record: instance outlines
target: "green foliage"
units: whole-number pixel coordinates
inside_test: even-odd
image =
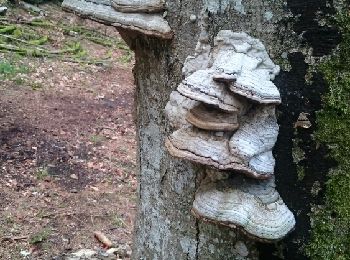
[[[47,229],[44,229],[30,236],[29,241],[30,244],[36,244],[41,243],[46,241],[51,233],[51,231]]]
[[[49,176],[48,169],[45,167],[42,167],[38,168],[38,169],[36,173],[36,177],[38,180],[42,180],[48,177]]]
[[[101,135],[93,135],[90,137],[90,141],[94,144],[97,145],[101,145],[102,143],[102,141],[103,143],[106,139],[107,138]]]
[[[119,58],[119,61],[123,63],[130,63],[133,58],[133,52],[129,50],[125,51],[123,55]]]
[[[298,181],[302,181],[305,177],[306,173],[305,172],[305,168],[303,166],[297,165],[297,179]]]
[[[30,84],[31,89],[34,90],[39,90],[43,88],[43,87],[40,83],[34,82]]]
[[[116,227],[121,228],[126,227],[126,225],[122,217],[117,215],[115,216],[114,216],[112,220],[112,224]]]
[[[28,42],[33,45],[42,45],[48,42],[48,37],[46,36],[44,36],[37,39],[31,40]]]
[[[301,141],[300,139],[293,139],[293,144],[292,153],[293,161],[295,164],[299,164],[301,161],[305,159],[305,152],[301,149],[300,145]]]
[[[17,28],[16,26],[12,25],[8,25],[4,26],[0,26],[0,33],[6,34],[14,32]]]
[[[11,79],[15,78],[17,74],[22,73],[27,73],[29,72],[29,68],[25,66],[20,65],[16,65],[15,63],[7,61],[8,60],[3,60],[1,61],[0,62],[0,80],[7,79]]]
[[[300,145],[301,141],[300,139],[293,139],[293,144],[292,153],[293,161],[296,165],[297,171],[297,177],[298,181],[302,181],[304,179],[305,175],[305,168],[301,165],[300,164],[301,161],[305,159],[305,152],[301,149]]]
[[[336,21],[339,26],[343,36],[342,41],[337,52],[330,60],[326,61],[319,66],[320,70],[323,74],[329,86],[329,91],[324,97],[324,106],[317,116],[318,130],[316,134],[317,140],[326,144],[330,150],[330,155],[338,162],[338,167],[329,173],[329,179],[326,184],[326,190],[325,205],[315,209],[311,216],[312,222],[312,234],[311,241],[307,248],[307,254],[313,259],[327,260],[332,259],[343,260],[350,259],[350,159],[350,133],[349,129],[350,123],[350,14],[347,12],[338,16]]]
[[[14,66],[6,61],[2,61],[4,62],[0,62],[0,74],[5,75],[13,74],[17,71],[16,70],[15,66]]]

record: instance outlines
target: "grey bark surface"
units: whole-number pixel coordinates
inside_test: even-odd
[[[182,80],[181,70],[184,61],[187,56],[194,53],[195,45],[199,37],[198,21],[190,22],[190,15],[196,15],[199,19],[201,10],[207,9],[211,12],[210,21],[208,25],[209,37],[211,41],[218,31],[222,29],[230,29],[234,31],[244,31],[260,38],[268,47],[278,45],[277,35],[279,30],[275,22],[269,22],[264,18],[268,9],[277,14],[281,12],[281,3],[266,1],[255,0],[245,1],[245,8],[236,5],[241,1],[207,1],[202,2],[185,0],[186,1],[167,1],[168,14],[166,18],[174,32],[174,39],[170,41],[148,38],[141,35],[133,35],[129,32],[122,31],[123,36],[135,52],[136,60],[134,71],[136,87],[136,113],[139,144],[139,201],[133,252],[133,259],[258,259],[258,254],[254,242],[237,231],[196,220],[190,213],[195,192],[204,174],[202,168],[190,163],[172,158],[165,149],[164,144],[165,137],[169,135],[171,129],[164,113],[164,109],[171,93]],[[273,56],[276,49],[268,49]]]
[[[136,87],[136,112],[139,146],[139,196],[138,213],[135,225],[135,235],[132,259],[201,259],[308,259],[303,250],[309,239],[311,205],[322,202],[321,194],[317,196],[311,195],[310,188],[315,182],[324,183],[329,164],[327,160],[319,160],[327,155],[324,149],[319,149],[312,137],[315,127],[315,112],[321,108],[321,97],[327,87],[320,74],[312,70],[319,58],[329,55],[339,42],[339,34],[335,28],[318,22],[328,15],[334,15],[333,1],[274,0],[207,0],[199,1],[184,0],[180,1],[167,1],[167,20],[174,33],[174,38],[170,41],[152,38],[122,30],[121,34],[135,53],[136,61],[134,72]],[[209,13],[207,28],[210,44],[219,30],[243,31],[254,37],[259,38],[266,47],[271,59],[283,69],[274,81],[282,96],[282,103],[277,110],[280,132],[274,152],[276,159],[276,175],[277,189],[288,206],[294,213],[297,223],[296,230],[284,240],[274,245],[259,244],[235,230],[196,220],[190,213],[195,192],[204,176],[204,169],[197,165],[172,158],[164,148],[164,139],[173,131],[163,111],[171,93],[182,80],[181,70],[186,57],[194,53],[195,45],[201,33],[198,23],[203,9]],[[292,156],[293,140],[304,140],[301,149],[308,152],[304,162],[308,174],[304,181],[298,181],[297,169]],[[312,127],[307,129],[295,130],[294,125],[300,112],[308,112]],[[314,82],[307,81],[308,73],[313,75]],[[198,19],[193,22],[194,15]]]

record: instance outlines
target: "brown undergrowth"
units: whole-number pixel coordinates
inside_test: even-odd
[[[35,57],[26,53],[16,53],[9,51],[1,51],[0,60],[0,259],[20,259],[27,255],[25,259],[59,259],[70,252],[85,248],[98,250],[101,246],[93,237],[93,231],[102,231],[117,245],[130,245],[135,205],[135,159],[136,155],[135,128],[132,116],[134,87],[131,70],[132,64],[130,53],[114,28],[109,27],[65,13],[55,4],[40,6],[47,14],[40,20],[55,25],[54,27],[29,27],[39,34],[47,34],[48,41],[39,47],[52,50],[63,48],[67,42],[77,42],[85,55],[77,57],[64,55]],[[32,19],[34,15],[23,10],[11,9],[7,17],[12,23]],[[82,62],[82,60],[103,62]]]

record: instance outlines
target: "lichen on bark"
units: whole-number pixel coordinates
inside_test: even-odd
[[[307,254],[312,259],[337,259],[341,260],[350,259],[350,193],[350,133],[349,129],[350,121],[350,14],[347,10],[335,17],[335,22],[339,27],[342,34],[342,40],[335,54],[329,59],[321,64],[319,68],[328,84],[328,91],[323,98],[324,103],[322,110],[318,112],[317,117],[318,130],[316,132],[316,139],[328,146],[331,156],[338,164],[336,168],[332,169],[329,173],[326,185],[325,202],[323,206],[314,207],[311,217],[312,223],[312,227],[311,240],[307,248]]]

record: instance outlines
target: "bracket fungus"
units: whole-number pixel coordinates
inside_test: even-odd
[[[269,80],[265,79],[258,74],[250,72],[242,72],[236,79],[234,83],[230,85],[230,89],[232,92],[248,98],[259,103],[263,103],[267,104],[274,103],[278,104],[281,103],[280,93],[274,84]]]
[[[239,227],[252,236],[264,241],[271,241],[280,239],[290,232],[296,223],[294,217],[275,190],[274,177],[275,160],[272,151],[277,139],[279,129],[275,113],[275,106],[281,102],[280,93],[272,81],[279,72],[279,66],[274,64],[261,42],[244,33],[222,30],[215,38],[213,47],[205,40],[199,40],[194,55],[186,58],[183,69],[184,79],[172,93],[165,110],[171,125],[176,130],[165,139],[165,146],[172,156],[203,165],[210,174],[202,183],[196,194],[193,209],[194,214],[198,217],[232,227]],[[226,172],[228,177],[222,179],[222,172]]]
[[[214,43],[214,49],[212,53],[212,67],[217,73],[214,77],[216,81],[226,81],[230,82],[229,87],[231,91],[235,93],[257,102],[267,104],[272,103],[281,104],[280,94],[277,88],[272,81],[279,72],[279,66],[275,65],[269,57],[264,46],[260,41],[249,36],[245,33],[234,33],[231,31],[223,30],[218,33]]]
[[[217,169],[224,170],[229,170],[239,172],[258,179],[265,179],[269,177],[270,173],[257,171],[250,167],[248,163],[244,164],[240,158],[233,156],[230,152],[228,147],[229,137],[225,132],[222,136],[217,136],[215,132],[205,131],[189,127],[190,128],[182,128],[176,131],[165,140],[165,145],[170,154],[178,158],[190,160],[190,161],[204,165],[211,166]]]
[[[198,70],[183,80],[183,82],[178,86],[177,91],[183,95],[191,99],[203,102],[203,103],[216,106],[221,109],[230,112],[241,112],[245,111],[245,100],[233,94],[224,84],[216,82],[213,80],[211,71],[205,70]]]
[[[284,203],[275,189],[273,179],[262,181],[258,181],[251,179],[245,179],[238,175],[232,176],[228,179],[213,181],[205,179],[202,183],[196,194],[192,211],[198,217],[208,221],[218,223],[230,227],[237,227],[243,230],[247,234],[260,240],[267,242],[279,240],[290,232],[296,223],[293,215]]]
[[[186,115],[190,109],[191,109],[200,104],[200,102],[193,100],[182,95],[178,92],[174,91],[170,94],[170,98],[166,105],[165,110],[166,115],[172,127],[177,128],[179,128],[183,126],[189,125],[188,121],[186,119]]]
[[[242,122],[240,127],[232,136],[229,145],[231,153],[245,161],[249,161],[253,157],[259,154],[272,150],[277,140],[278,132],[279,128],[277,122],[275,114],[275,108],[272,106],[257,106],[249,112]]]
[[[62,6],[65,10],[77,13],[78,15],[107,24],[125,29],[139,32],[146,35],[167,39],[172,39],[172,32],[170,26],[164,18],[162,13],[164,10],[164,1],[148,0],[149,1],[111,0],[113,1],[106,0],[64,0]]]

